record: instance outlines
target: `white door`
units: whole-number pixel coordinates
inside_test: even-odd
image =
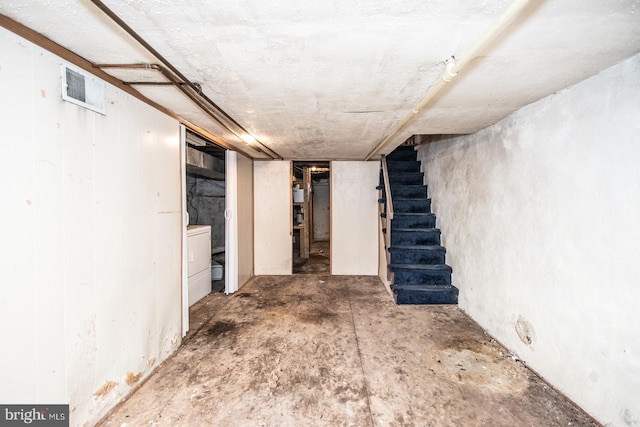
[[[225,175],[225,201],[226,205],[225,214],[225,293],[230,294],[238,291],[238,156],[237,152],[227,150],[226,154]]]
[[[187,228],[189,221],[187,209],[186,194],[187,194],[186,185],[186,127],[180,124],[180,150],[181,156],[180,160],[181,164],[181,208],[183,221],[182,228],[182,290],[181,294],[182,298],[181,302],[182,322],[182,336],[185,336],[189,328],[189,311],[188,288],[188,274],[187,239]]]
[[[292,271],[292,194],[291,161],[254,161],[254,266],[256,275],[290,275]]]

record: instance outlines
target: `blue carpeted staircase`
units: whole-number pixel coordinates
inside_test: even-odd
[[[436,217],[431,211],[431,202],[427,195],[427,188],[424,184],[424,175],[420,170],[420,164],[413,146],[400,146],[386,157],[394,212],[391,222],[391,243],[389,248],[390,258],[389,268],[394,276],[391,286],[398,304],[457,304],[458,289],[451,285],[452,268],[445,264],[446,249],[440,245],[440,230],[436,228]],[[381,173],[381,182],[378,188],[382,190],[382,197],[379,201],[386,205],[386,194]]]

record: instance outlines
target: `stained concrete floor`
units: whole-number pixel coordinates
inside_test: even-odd
[[[255,277],[233,296],[213,295],[198,303],[199,317],[193,324],[199,330],[191,335],[174,356],[161,366],[143,386],[103,421],[106,426],[436,426],[585,426],[596,425],[529,371],[455,306],[396,306],[377,277],[311,275]]]
[[[321,274],[330,272],[330,245],[329,241],[315,241],[310,244],[309,253],[309,258],[305,259],[299,258],[294,258],[293,263],[293,274]]]

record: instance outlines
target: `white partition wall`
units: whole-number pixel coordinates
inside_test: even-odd
[[[236,152],[227,150],[225,157],[225,209],[224,213],[225,219],[225,270],[224,274],[225,286],[225,293],[229,294],[238,291],[238,223],[238,169],[238,155]]]
[[[0,248],[0,332],[3,342],[0,353],[1,403],[70,403],[71,425],[92,425],[179,346],[181,334],[181,209],[179,123],[114,87],[106,86],[106,116],[61,100],[61,59],[0,28],[0,127],[2,134],[0,162],[0,207],[2,212]]]
[[[378,275],[378,208],[377,203],[378,193],[376,188],[378,184],[380,163],[376,161],[333,161],[331,165],[331,273],[335,275]]]
[[[637,305],[640,300],[640,225],[640,54],[578,84],[532,104],[476,134],[425,144],[419,150],[447,254],[447,262],[453,267],[453,284],[460,288],[460,307],[540,374],[605,425],[636,425],[640,420],[640,312]]]
[[[234,293],[254,275],[253,238],[253,161],[241,154],[231,151],[227,151],[226,158],[226,203],[225,216],[226,220],[225,293]]]
[[[237,178],[238,182],[237,187],[238,194],[237,198],[238,208],[238,288],[242,287],[254,274],[254,232],[253,223],[254,219],[253,200],[253,161],[241,154],[237,154]]]
[[[291,202],[292,194],[291,161],[254,161],[254,266],[256,275],[287,275],[292,273],[292,242],[291,231],[292,221]]]

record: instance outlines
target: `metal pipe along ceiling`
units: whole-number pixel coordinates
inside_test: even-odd
[[[172,64],[157,51],[118,16],[103,3],[99,0],[92,0],[90,1],[163,64],[99,64],[95,66],[98,68],[139,68],[154,69],[160,72],[176,87],[180,90],[193,102],[204,111],[218,123],[237,136],[244,141],[253,141],[265,150],[253,148],[263,152],[273,159],[283,159],[280,155],[262,143],[203,93],[200,86],[192,82],[188,79]]]
[[[243,135],[231,128],[228,124],[223,122],[216,114],[217,110],[214,110],[193,93],[192,87],[195,87],[197,93],[201,93],[198,83],[185,83],[178,80],[171,71],[158,64],[151,64],[143,63],[141,64],[92,64],[96,68],[102,69],[106,68],[129,69],[141,69],[154,70],[159,72],[169,80],[168,82],[123,82],[124,84],[129,85],[145,84],[148,85],[168,85],[175,86],[189,98],[193,102],[215,121],[237,136],[242,139]],[[257,146],[252,148],[259,152],[264,152]],[[233,148],[229,144],[226,148]]]
[[[485,50],[495,38],[501,32],[526,9],[531,0],[515,0],[503,13],[500,17],[459,61],[455,61],[453,57],[447,61],[444,75],[433,85],[422,99],[384,139],[368,154],[365,160],[369,160],[383,148],[408,124],[412,121],[418,113],[430,103],[446,84],[454,80],[458,73],[464,69],[471,61],[477,57],[479,53]]]

